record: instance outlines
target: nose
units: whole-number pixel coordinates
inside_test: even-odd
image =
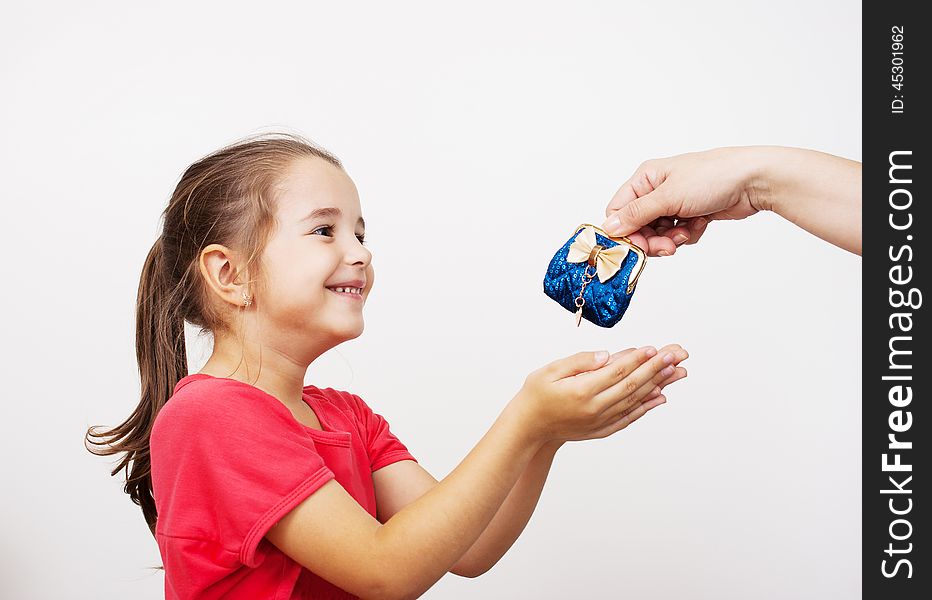
[[[349,264],[367,266],[369,265],[372,259],[372,254],[354,235],[351,242],[350,241],[346,253],[346,259]]]

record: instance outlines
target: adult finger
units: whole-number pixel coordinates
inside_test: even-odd
[[[650,223],[641,227],[639,231],[645,238],[649,238],[654,237],[658,235],[654,227],[654,223]]]
[[[674,227],[675,225],[674,219],[670,217],[662,217],[656,220],[655,232],[659,235],[663,235],[665,231]]]
[[[679,246],[687,242],[691,238],[691,233],[687,227],[682,225],[676,224],[678,225],[665,231],[662,235],[668,238],[677,246]]]
[[[688,226],[689,232],[689,240],[683,243],[687,245],[695,244],[706,230],[706,228],[710,220],[710,217],[704,216],[690,219]]]
[[[639,197],[644,196],[655,190],[665,178],[665,173],[657,165],[657,161],[646,161],[640,165],[636,171],[622,184],[609,203],[605,212],[607,218]]]
[[[669,238],[663,235],[655,235],[647,238],[647,246],[646,250],[649,256],[672,256],[676,251],[676,244]]]
[[[606,219],[601,228],[611,235],[626,235],[635,231],[641,227],[663,216],[676,215],[678,208],[666,195],[662,186],[643,196],[637,198],[627,203]]]
[[[640,248],[646,252],[649,246],[647,237],[640,232],[636,232],[626,236],[632,243]]]
[[[637,198],[637,196],[632,185],[632,182],[637,173],[626,181],[622,185],[616,192],[606,208],[604,216],[608,217],[615,212],[619,210],[631,201]]]
[[[708,217],[698,217],[693,219],[679,219],[675,225],[662,230],[658,229],[657,233],[671,239],[676,246],[693,244],[697,241],[704,231],[708,221]]]
[[[643,236],[645,241],[644,245],[638,245],[650,256],[662,256],[671,255],[675,252],[676,246],[672,241],[662,235],[658,234],[653,225],[663,220],[659,219],[640,228],[639,233]]]

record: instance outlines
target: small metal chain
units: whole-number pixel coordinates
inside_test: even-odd
[[[578,296],[574,302],[578,309],[576,316],[576,323],[578,328],[581,321],[582,313],[582,308],[585,304],[585,300],[583,296],[584,291],[589,282],[596,276],[597,270],[591,274],[587,273],[590,265],[587,265],[581,277],[582,281],[582,286]]]

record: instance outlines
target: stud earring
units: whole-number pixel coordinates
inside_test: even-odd
[[[248,307],[251,305],[252,301],[251,297],[244,292],[243,293],[244,303],[244,307]]]

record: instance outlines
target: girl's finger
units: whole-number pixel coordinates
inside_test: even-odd
[[[638,349],[634,347],[629,347],[631,348],[624,349],[619,351],[612,356],[610,360],[616,358],[623,356],[627,354],[636,350]]]
[[[658,383],[656,382],[664,376],[660,375],[641,386],[636,392],[613,407],[613,412],[603,421],[602,426],[607,422],[613,422],[628,412],[634,409],[638,404],[652,399],[660,395],[665,386],[686,376],[686,369],[682,367],[676,366],[671,376]],[[688,353],[683,349],[677,354],[673,366],[688,357]]]
[[[603,427],[616,421],[622,416],[634,409],[642,403],[662,394],[661,386],[655,382],[661,377],[655,377],[644,384],[635,392],[626,396],[620,401],[604,409],[600,415],[599,428]]]
[[[662,395],[663,388],[672,383],[686,377],[687,373],[685,368],[681,367],[676,367],[672,375],[659,383],[655,384],[655,382],[659,377],[652,380],[640,387],[636,393],[619,403],[614,408],[612,413],[603,424],[602,427],[606,427],[610,424],[615,422],[631,412],[637,409],[637,407]],[[689,353],[683,350],[677,356],[677,362],[684,360],[689,357]]]
[[[610,433],[614,433],[623,429],[635,421],[654,408],[667,402],[665,395],[661,395],[651,400],[643,403],[638,406],[621,417],[614,425],[610,427]]]
[[[661,389],[670,384],[681,379],[685,378],[687,375],[687,370],[683,367],[676,367],[674,374],[667,379],[659,385]]]
[[[591,373],[599,378],[598,387],[605,386],[594,394],[593,400],[596,406],[600,406],[603,414],[630,396],[640,399],[649,392],[652,386],[643,391],[639,389],[650,381],[657,385],[675,373],[676,363],[688,357],[687,351],[675,343],[662,348],[656,355],[639,365],[628,359],[632,356],[642,357],[648,354],[641,350],[616,360]]]
[[[608,362],[600,368],[579,375],[573,379],[583,386],[582,391],[587,397],[595,397],[605,390],[610,388],[633,373],[638,367],[657,355],[657,350],[651,346],[646,346],[630,352],[620,352],[610,357]],[[632,394],[643,382],[631,388]]]
[[[624,399],[606,411],[601,425],[602,427],[615,422],[623,416],[636,409],[639,405],[662,395],[663,382],[656,383],[658,379],[662,379],[663,375],[659,375],[646,383],[633,394]]]
[[[625,414],[614,422],[604,427],[592,435],[590,439],[597,439],[607,437],[623,429],[638,419],[652,409],[665,403],[667,399],[662,395],[642,403]]]

